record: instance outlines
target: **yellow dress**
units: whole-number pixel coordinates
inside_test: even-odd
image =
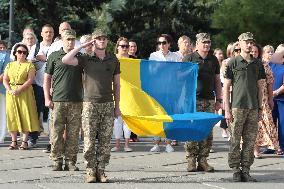
[[[36,105],[35,98],[32,86],[29,86],[28,88],[21,92],[18,96],[12,95],[6,92],[6,107],[7,127],[9,132],[15,132],[13,131],[24,132],[28,132],[39,131],[39,126],[38,115]],[[10,81],[9,82],[12,89],[15,89],[26,82],[28,78],[28,73],[32,70],[36,70],[33,64],[29,62],[21,63],[14,62],[10,62],[6,67],[4,73],[8,75]]]

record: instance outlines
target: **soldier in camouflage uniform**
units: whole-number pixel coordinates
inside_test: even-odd
[[[118,60],[114,54],[108,53],[105,50],[108,42],[106,33],[99,29],[94,31],[92,36],[93,40],[82,45],[78,48],[76,48],[62,58],[63,63],[82,66],[84,70],[84,96],[83,109],[82,124],[84,132],[84,157],[87,163],[86,173],[86,182],[92,183],[93,182],[106,182],[108,181],[105,175],[105,167],[108,163],[110,158],[110,145],[114,124],[114,116],[119,116],[121,115],[119,107],[120,91],[120,65]],[[78,56],[75,55],[83,48],[88,46],[93,45],[94,56],[88,56],[86,55]],[[96,134],[98,137],[97,147],[95,144]]]
[[[254,160],[254,146],[258,129],[258,119],[261,119],[261,109],[262,99],[261,80],[266,78],[264,69],[261,61],[252,57],[250,53],[253,43],[253,34],[248,32],[240,35],[238,39],[240,43],[241,51],[240,55],[230,59],[225,68],[224,75],[225,80],[224,83],[224,91],[225,117],[229,124],[229,131],[231,135],[230,143],[230,149],[228,159],[229,166],[233,169],[233,181],[238,182],[247,182],[251,181],[254,182],[257,180],[250,176],[249,172]],[[231,105],[230,102],[230,88],[232,85],[232,90]],[[242,147],[240,150],[240,143],[242,137]]]
[[[64,170],[76,171],[80,170],[76,166],[77,156],[79,149],[79,132],[81,125],[82,100],[83,94],[82,77],[83,69],[79,66],[74,67],[63,64],[61,60],[65,54],[74,48],[76,35],[74,30],[65,30],[62,35],[63,47],[58,51],[54,52],[49,56],[44,77],[44,86],[45,102],[46,106],[52,109],[50,125],[51,137],[51,150],[50,159],[54,161],[52,171],[62,171],[63,161],[63,157],[65,160],[65,165]],[[66,128],[66,139],[64,142],[63,133]],[[50,94],[51,87],[53,90],[52,98]]]
[[[200,33],[196,35],[197,40],[196,45],[197,51],[185,56],[183,61],[197,63],[199,66],[198,72],[197,87],[197,111],[204,112],[210,112],[214,113],[214,111],[220,109],[222,101],[221,96],[220,67],[217,58],[211,54],[209,52],[211,45],[210,35],[206,33]],[[207,163],[207,158],[209,155],[210,150],[212,146],[213,134],[211,133],[208,138],[204,140],[199,142],[193,141],[188,142],[184,145],[186,153],[186,158],[188,162],[187,170],[190,172],[199,171],[213,172],[214,168]],[[196,167],[196,162],[199,164]]]

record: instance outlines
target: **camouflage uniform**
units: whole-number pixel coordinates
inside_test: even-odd
[[[208,137],[208,138],[200,142],[193,142],[195,141],[186,142],[184,146],[186,153],[186,157],[187,161],[189,158],[197,158],[197,162],[198,161],[203,158],[207,158],[209,155],[210,150],[212,146],[213,135],[212,132],[211,133]],[[213,100],[197,99],[197,111],[200,112],[210,112],[214,113],[215,109],[215,101]]]
[[[230,168],[239,169],[241,166],[243,171],[249,171],[250,166],[254,163],[254,155],[253,151],[258,129],[258,110],[252,109],[248,109],[232,108],[233,123],[229,124],[229,129],[231,136],[230,143],[231,141],[230,149],[228,157],[228,161]],[[243,141],[242,146],[242,151],[240,151],[240,142],[242,136]]]
[[[87,163],[86,170],[87,174],[95,176],[96,172],[105,170],[105,166],[109,163],[110,155],[110,142],[113,130],[114,124],[114,103],[112,102],[99,103],[91,102],[83,102],[82,122],[84,134],[84,157]],[[98,135],[98,141],[97,146],[95,145],[96,137]]]
[[[77,160],[77,154],[79,150],[79,131],[81,126],[81,122],[82,102],[54,102],[54,107],[52,111],[50,123],[51,141],[52,148],[51,149],[50,159],[56,162],[61,163],[63,162],[63,158],[65,158],[65,162],[70,162],[75,164]],[[63,134],[66,127],[66,143],[63,138]]]

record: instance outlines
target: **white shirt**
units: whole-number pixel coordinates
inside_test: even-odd
[[[180,51],[175,51],[177,52],[174,52],[180,59],[181,62],[184,57]]]
[[[36,75],[34,81],[34,83],[38,85],[39,86],[43,87],[43,83],[45,70],[46,66],[46,61],[38,61],[34,63],[34,64],[36,68]],[[52,46],[45,46],[42,41],[40,44],[40,48],[37,54],[38,55],[44,55],[46,56],[49,50],[49,48]],[[33,53],[34,55],[34,52]]]
[[[49,56],[52,52],[59,51],[63,46],[63,41],[61,40],[59,40],[55,42],[51,44],[51,45],[48,51],[47,56],[48,58]],[[75,47],[79,47],[81,45],[80,41],[76,40],[75,41]],[[82,52],[83,54],[83,49],[79,52]]]
[[[164,61],[178,62],[182,60],[180,58],[177,54],[170,51],[167,51],[169,52],[165,55],[161,52],[163,51],[157,51],[152,53],[151,52],[149,59],[149,60]]]

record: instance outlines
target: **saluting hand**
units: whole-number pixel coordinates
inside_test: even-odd
[[[81,44],[81,48],[84,48],[90,45],[94,45],[93,44],[95,40],[95,39],[91,40],[91,41]]]

